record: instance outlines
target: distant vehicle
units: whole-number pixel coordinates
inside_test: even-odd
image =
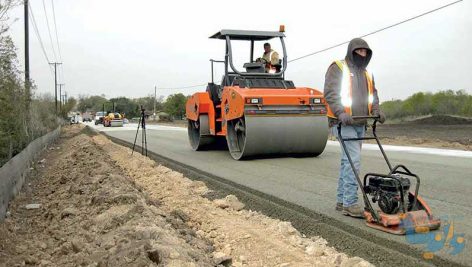
[[[120,113],[114,112],[116,113],[110,113],[106,116],[104,117],[103,121],[103,125],[106,127],[123,127],[124,122],[123,121],[124,118],[123,117]]]
[[[82,114],[82,122],[90,122],[92,121],[92,117],[91,113],[87,112],[86,112]]]
[[[106,114],[106,112],[99,111],[101,112],[96,112],[95,115],[94,119],[95,125],[102,124],[103,124],[103,118]]]
[[[76,115],[72,115],[70,119],[70,124],[78,124],[82,119],[83,118],[79,115],[75,114]]]
[[[172,122],[173,120],[172,116],[171,116],[167,113],[163,112],[159,112],[161,113],[158,113],[158,117],[160,122]]]

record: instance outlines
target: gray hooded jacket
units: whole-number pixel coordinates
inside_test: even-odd
[[[353,116],[368,116],[368,94],[369,96],[367,79],[364,73],[368,64],[372,56],[372,51],[364,40],[360,38],[356,38],[350,41],[345,59],[348,65],[350,71],[353,75],[352,84],[352,103],[351,110]],[[340,95],[342,79],[342,70],[333,62],[328,69],[325,77],[324,96],[330,108],[336,117],[337,117],[344,112],[344,107],[341,102],[341,97]],[[379,110],[379,101],[374,81],[374,89],[372,109],[372,114]],[[367,49],[367,56],[364,58],[353,51],[362,48]],[[330,126],[337,124],[337,120],[330,118]],[[365,124],[365,121],[356,121],[356,124]]]

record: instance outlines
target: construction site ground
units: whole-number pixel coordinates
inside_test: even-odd
[[[404,236],[391,235],[365,226],[363,220],[346,217],[334,209],[339,167],[340,147],[337,141],[329,141],[323,153],[317,157],[298,157],[294,156],[264,157],[249,160],[235,161],[224,148],[205,151],[192,151],[188,141],[187,128],[159,125],[150,125],[147,129],[147,143],[149,155],[152,159],[181,172],[191,179],[204,181],[213,191],[211,198],[221,198],[234,193],[250,209],[260,211],[273,218],[291,222],[294,227],[307,236],[323,236],[329,243],[340,251],[363,258],[376,265],[389,265],[416,266],[434,264],[440,266],[470,265],[472,257],[472,247],[466,245],[463,251],[456,255],[450,255],[450,247],[445,246],[434,253],[434,259],[422,261],[423,253],[428,252],[428,244],[416,244]],[[471,197],[470,160],[472,156],[472,151],[451,150],[398,146],[384,146],[392,165],[403,164],[421,178],[420,194],[430,206],[434,214],[444,219],[444,223],[454,221],[454,233],[466,236],[466,241],[472,233]],[[363,177],[366,172],[385,173],[388,169],[377,146],[373,144],[364,144],[363,148],[361,172]],[[117,143],[132,147],[136,136],[137,124],[129,124],[124,127],[106,128],[100,125],[86,124],[91,128],[104,134]],[[137,137],[137,146],[142,144],[141,129]],[[441,228],[437,233],[445,234],[445,228]]]
[[[246,209],[236,197],[231,195],[218,199],[207,197],[216,195],[202,182],[191,180],[179,173],[161,165],[150,159],[112,142],[102,135],[95,133],[81,125],[64,127],[61,138],[44,152],[42,159],[36,163],[21,192],[10,204],[7,218],[0,225],[0,266],[198,266],[371,266],[368,262],[358,257],[349,256],[331,247],[322,236],[303,236],[288,222],[272,219],[257,212]]]

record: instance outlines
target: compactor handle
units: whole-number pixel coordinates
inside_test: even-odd
[[[376,124],[380,118],[380,116],[352,116],[352,119],[355,120],[364,120],[373,119],[374,121],[372,125],[372,128],[375,136]],[[339,121],[338,126],[338,130],[340,133],[340,128],[342,127],[342,123],[343,122]]]
[[[351,117],[355,120],[368,119],[375,119],[373,120],[378,121],[380,118],[380,116],[353,116]]]

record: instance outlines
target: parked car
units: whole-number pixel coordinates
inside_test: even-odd
[[[73,115],[70,119],[70,124],[78,124],[82,119],[80,115]]]
[[[92,120],[92,115],[88,112],[86,112],[82,114],[82,122],[91,122]]]
[[[95,114],[94,121],[95,125],[102,124],[103,124],[103,118],[105,114],[106,116],[106,112],[105,112],[99,111],[101,112],[96,112]]]

